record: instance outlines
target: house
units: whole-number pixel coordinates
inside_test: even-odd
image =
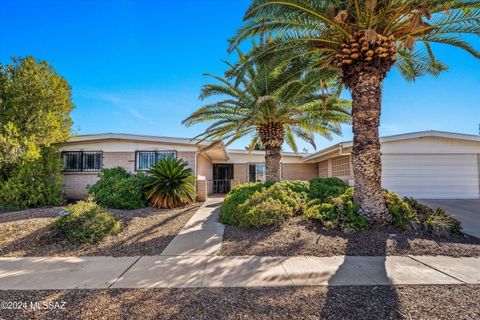
[[[76,136],[60,146],[64,163],[64,190],[67,197],[75,199],[87,196],[86,186],[96,183],[100,169],[120,166],[131,172],[145,171],[156,161],[164,157],[175,157],[184,159],[197,177],[197,190],[200,199],[206,198],[208,194],[228,192],[234,185],[251,181],[265,181],[264,151],[229,150],[219,141],[200,141],[182,138],[110,133]],[[480,136],[437,131],[425,131],[391,136],[381,138],[382,164],[382,182],[384,187],[401,195],[425,199],[480,199]],[[340,143],[311,154],[282,153],[281,168],[281,179],[298,180],[306,180],[318,177],[337,177],[353,185],[353,174],[351,159],[352,141]]]

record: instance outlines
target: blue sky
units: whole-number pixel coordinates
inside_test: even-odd
[[[50,1],[0,0],[0,61],[5,64],[14,56],[32,55],[40,59],[49,61],[55,68],[73,86],[73,98],[77,108],[73,113],[74,129],[79,134],[113,132],[189,137],[199,134],[205,126],[183,127],[179,122],[201,105],[198,96],[201,87],[208,79],[201,75],[206,72],[221,75],[224,69],[221,59],[235,59],[226,54],[227,41],[235,32],[249,3],[245,0],[128,1],[124,0],[108,1],[87,0],[71,1]],[[431,129],[478,134],[480,119],[480,61],[459,50],[446,47],[434,47],[436,52],[451,68],[438,78],[426,77],[418,79],[415,83],[407,83],[395,71],[385,80],[381,132],[386,135]],[[331,142],[318,137],[317,144],[320,149],[335,142],[352,139],[351,127],[345,127],[343,137],[337,137]],[[243,148],[249,139],[237,142],[233,147]],[[477,36],[472,42],[480,49],[480,41]],[[300,143],[300,149],[306,145]]]

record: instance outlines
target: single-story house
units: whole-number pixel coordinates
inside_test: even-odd
[[[250,181],[263,181],[265,177],[264,152],[228,149],[217,141],[200,141],[183,138],[110,133],[98,134],[76,136],[60,146],[62,156],[64,160],[64,190],[67,197],[75,199],[85,197],[87,193],[86,186],[97,182],[99,171],[103,168],[121,166],[130,172],[145,171],[156,161],[164,157],[175,157],[184,159],[197,177],[197,191],[201,200],[209,194],[228,192],[232,186]],[[480,136],[437,131],[425,131],[389,136],[381,138],[382,163],[382,182],[384,187],[403,196],[411,196],[423,199],[480,199]],[[283,152],[281,163],[281,179],[306,180],[318,177],[338,177],[348,183],[353,185],[353,174],[351,159],[352,141],[339,143],[327,148],[311,154]]]

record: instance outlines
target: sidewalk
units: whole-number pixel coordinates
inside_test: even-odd
[[[224,226],[218,222],[218,212],[222,199],[215,199],[207,202],[196,212],[177,236],[159,256],[125,257],[30,257],[12,258],[0,257],[0,290],[84,289],[117,288],[204,287],[300,286],[305,285],[373,285],[480,284],[480,257],[456,258],[440,256],[345,256],[323,257],[299,256],[289,257],[227,256],[218,256],[223,236]]]
[[[73,289],[128,288],[193,287],[244,287],[267,286],[335,285],[367,285],[472,284],[480,284],[480,258],[463,258],[419,256],[398,256],[376,257],[349,256],[321,257],[268,257],[246,256],[145,256],[140,258],[136,257],[82,257],[66,258],[60,257],[38,258],[33,257],[17,258],[0,258],[0,290],[11,290]]]

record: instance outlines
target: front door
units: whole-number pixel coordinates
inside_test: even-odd
[[[233,164],[213,164],[213,193],[228,193],[231,189],[231,185],[233,177]]]

